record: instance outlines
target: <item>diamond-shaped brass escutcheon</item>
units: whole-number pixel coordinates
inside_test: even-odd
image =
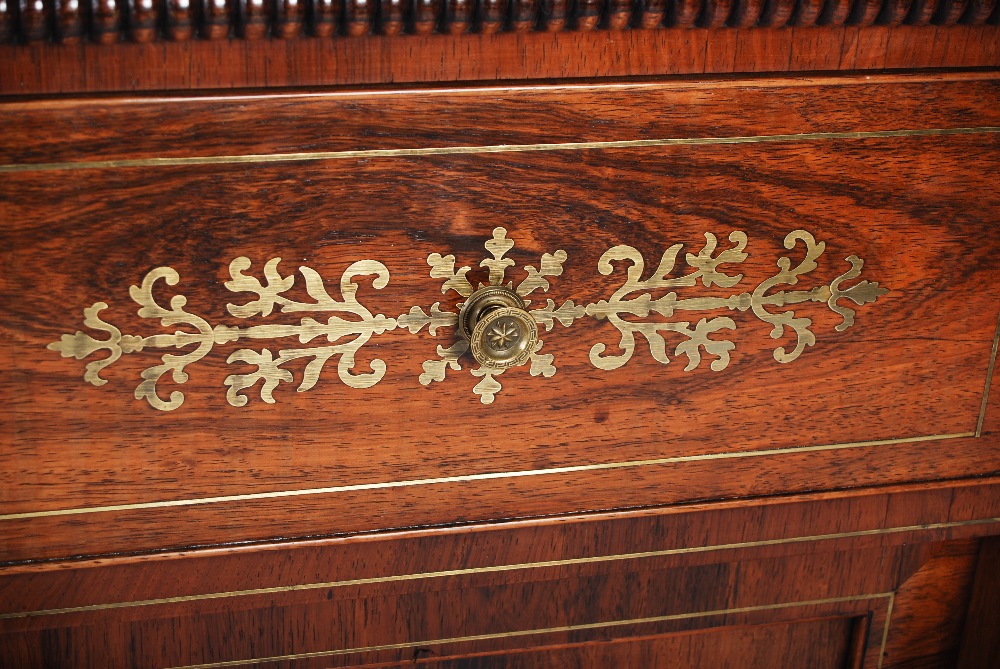
[[[480,289],[471,295],[462,308],[459,318],[459,328],[462,334],[468,338],[473,356],[485,368],[498,371],[521,365],[529,359],[538,342],[538,330],[534,319],[526,309],[523,300],[512,289],[501,286],[489,286]]]

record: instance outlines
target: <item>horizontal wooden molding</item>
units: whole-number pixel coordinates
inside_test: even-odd
[[[177,0],[86,0],[77,3],[64,0],[5,0],[0,3],[0,42],[25,44],[46,41],[70,44],[88,41],[99,43],[205,40],[322,39],[376,35],[389,37],[438,34],[550,32],[670,28],[780,28],[786,26],[868,26],[981,24],[998,21],[997,0],[824,0],[820,3],[797,0],[714,2],[707,0],[437,0]]]

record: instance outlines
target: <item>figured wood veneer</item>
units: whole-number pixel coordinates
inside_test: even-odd
[[[255,0],[0,1],[0,352],[0,666],[100,667],[267,666],[473,667],[672,666],[908,668],[938,666],[987,667],[995,659],[1000,521],[1000,374],[995,373],[1000,332],[1000,248],[995,230],[1000,207],[1000,33],[996,0]],[[356,372],[385,360],[386,378],[367,390],[341,384],[332,359],[308,393],[280,383],[268,405],[259,385],[244,389],[247,405],[226,401],[226,377],[250,371],[233,351],[307,345],[294,338],[216,343],[181,385],[160,379],[160,395],[183,390],[184,405],[163,413],[134,398],[133,390],[166,351],[150,346],[103,370],[106,386],[84,383],[82,360],[61,357],[50,345],[82,328],[83,309],[106,301],[102,316],[132,335],[190,329],[138,316],[128,289],[160,266],[178,271],[178,285],[153,288],[160,303],[183,294],[188,311],[227,327],[298,322],[290,312],[240,318],[225,305],[251,298],[225,288],[233,258],[251,258],[250,276],[279,256],[281,276],[299,275],[287,296],[306,302],[306,267],[338,298],[340,273],[357,260],[384,262],[386,286],[356,277],[361,304],[391,319],[434,304],[458,311],[431,254],[453,254],[475,283],[486,279],[484,242],[514,241],[506,277],[519,283],[547,251],[567,254],[533,304],[595,304],[624,282],[623,262],[607,277],[596,270],[603,252],[626,243],[653,269],[670,244],[684,244],[679,259],[736,230],[747,233],[747,261],[724,269],[746,274],[740,287],[681,287],[680,298],[736,294],[775,274],[777,258],[802,255],[781,245],[791,231],[806,230],[827,247],[796,288],[826,286],[862,258],[861,280],[880,282],[877,302],[859,306],[852,328],[821,302],[783,306],[811,319],[816,342],[791,364],[777,363],[769,325],[749,312],[675,313],[672,320],[732,315],[732,361],[722,370],[686,365],[668,334],[669,365],[656,362],[642,337],[625,367],[598,370],[587,356],[594,343],[614,349],[621,333],[603,320],[585,318],[541,332],[558,374],[508,370],[493,405],[480,404],[468,356],[439,383],[421,385],[422,364],[454,336],[391,328],[358,350]],[[738,79],[717,74],[853,71],[859,76]],[[41,98],[41,95],[149,91],[154,97]],[[688,74],[701,80],[609,82],[600,78]],[[902,75],[874,71],[956,67],[994,70]],[[297,383],[306,370],[302,360],[285,367]],[[491,88],[462,82],[523,80]]]
[[[525,662],[534,667],[590,653],[632,653],[623,640],[666,645],[715,642],[716,651],[734,662],[750,649],[765,659],[773,648],[738,641],[743,633],[769,635],[768,625],[804,625],[788,631],[789,651],[829,662],[824,650],[841,659],[848,645],[867,667],[888,666],[912,644],[913,616],[930,596],[942,607],[960,608],[971,577],[976,538],[997,532],[1000,516],[996,479],[975,482],[921,485],[590,515],[169,554],[11,566],[0,570],[0,652],[39,664],[43,653],[78,667],[99,656],[105,666],[173,666],[281,656],[294,667],[366,665],[448,657],[486,663]],[[951,647],[957,640],[945,625],[921,641],[928,647]],[[842,620],[832,638],[804,621]]]
[[[491,91],[400,94],[364,101],[355,96],[272,98],[247,112],[243,101],[129,102],[112,113],[105,102],[12,103],[7,127],[32,128],[37,149],[9,140],[0,151],[17,169],[5,175],[6,318],[9,364],[0,375],[13,442],[4,450],[3,559],[20,560],[438,524],[974,475],[1000,470],[986,386],[997,335],[996,251],[990,229],[996,210],[996,82],[962,78],[869,85],[654,87]],[[568,250],[564,272],[547,295],[584,304],[607,298],[623,279],[596,272],[597,258],[612,245],[629,243],[653,263],[674,242],[697,252],[707,232],[753,231],[749,258],[741,268],[750,283],[772,275],[786,233],[805,227],[828,245],[814,280],[826,283],[846,270],[851,253],[866,259],[864,274],[891,292],[860,310],[856,326],[836,333],[839,318],[823,305],[795,307],[813,319],[817,343],[791,365],[775,363],[769,325],[737,312],[733,363],[722,372],[656,363],[642,345],[628,366],[609,372],[592,367],[586,353],[598,341],[614,347],[617,331],[594,319],[542,334],[560,372],[553,378],[530,377],[523,367],[505,374],[498,403],[486,408],[469,390],[478,381],[464,370],[426,388],[418,382],[422,363],[452,339],[390,331],[359,350],[356,368],[385,359],[387,376],[367,391],[345,387],[329,369],[307,394],[280,387],[271,406],[252,391],[246,408],[225,401],[226,347],[191,368],[184,406],[165,414],[137,404],[131,392],[157,355],[146,351],[125,357],[106,373],[109,383],[97,389],[83,381],[83,364],[45,348],[80,325],[82,309],[102,300],[111,305],[104,315],[128,332],[158,332],[157,322],[136,317],[127,292],[151,267],[172,266],[180,276],[190,311],[227,324],[226,266],[238,256],[311,266],[330,282],[356,260],[375,258],[390,268],[390,284],[377,292],[364,282],[358,297],[376,313],[396,317],[417,304],[455,309],[458,298],[428,276],[428,253],[455,253],[460,264],[479,265],[490,229],[508,227],[517,270],[556,248]],[[543,136],[590,140],[587,122],[622,119],[622,97],[656,113],[619,123],[607,139],[734,136],[805,131],[783,139],[737,144],[581,147],[475,153],[330,157],[243,164],[210,158],[244,152],[426,146],[446,104],[452,125],[473,129],[431,146],[528,144]],[[164,135],[204,117],[235,129],[259,122],[270,130],[254,138],[224,131],[210,148],[182,130],[170,156],[208,157],[207,164],[146,164]],[[75,133],[73,123],[89,116],[133,118],[153,136],[135,141],[134,164],[98,164],[123,157],[116,123],[95,137]],[[832,137],[807,134],[895,128],[984,128],[959,135]],[[808,105],[819,89],[837,100],[837,114],[814,115]],[[487,103],[524,120],[515,132],[508,116],[481,114]],[[801,122],[769,113],[801,104]],[[50,155],[63,165],[31,165]]]

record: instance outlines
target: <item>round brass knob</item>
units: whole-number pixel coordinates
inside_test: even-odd
[[[489,286],[477,290],[464,304],[459,316],[459,330],[469,340],[471,350],[476,360],[485,368],[499,371],[524,364],[535,350],[538,339],[537,325],[520,297],[511,289],[500,286]]]

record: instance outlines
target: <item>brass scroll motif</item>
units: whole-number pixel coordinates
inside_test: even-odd
[[[372,336],[396,328],[396,320],[373,314],[356,300],[357,285],[351,281],[355,276],[376,275],[373,285],[378,290],[388,285],[389,275],[386,266],[371,260],[356,262],[345,271],[340,282],[341,302],[331,298],[319,273],[307,267],[300,267],[307,293],[315,302],[297,302],[281,295],[294,285],[295,276],[282,277],[278,270],[279,258],[270,259],[264,266],[265,283],[242,272],[251,267],[251,260],[240,256],[230,263],[231,280],[224,284],[229,291],[257,293],[257,299],[241,305],[228,303],[227,308],[232,317],[243,318],[270,315],[277,305],[281,313],[320,312],[356,316],[356,320],[331,314],[324,324],[306,315],[297,325],[258,325],[244,328],[219,325],[213,328],[202,318],[184,311],[187,300],[183,295],[173,296],[169,311],[158,305],[152,295],[153,285],[161,278],[169,285],[177,285],[180,276],[171,268],[163,267],[148,272],[141,286],[131,286],[130,296],[142,307],[137,314],[144,318],[160,318],[162,326],[185,324],[195,327],[197,333],[181,331],[153,336],[122,335],[117,328],[101,320],[97,314],[108,306],[104,303],[97,303],[85,311],[84,325],[110,333],[108,340],[97,340],[80,331],[49,344],[48,349],[59,351],[63,357],[82,359],[102,349],[109,349],[109,357],[87,363],[84,379],[96,386],[105,385],[99,372],[125,353],[137,352],[147,348],[181,348],[196,344],[198,348],[184,356],[163,354],[162,364],[148,368],[141,373],[143,381],[135,390],[135,398],[147,400],[154,408],[166,411],[177,409],[184,401],[184,394],[174,390],[166,401],[157,393],[156,382],[169,371],[175,384],[184,384],[189,378],[184,368],[206,356],[215,345],[246,339],[254,340],[296,337],[302,345],[324,335],[329,342],[349,341],[327,346],[278,350],[277,357],[269,350],[238,349],[227,358],[228,363],[240,362],[256,366],[256,371],[228,376],[223,383],[228,386],[227,399],[232,406],[244,406],[249,400],[240,392],[262,381],[260,396],[265,403],[275,403],[272,392],[281,382],[292,383],[292,373],[280,367],[293,359],[311,357],[297,391],[309,390],[317,383],[324,365],[331,357],[339,355],[338,376],[345,384],[354,388],[369,388],[381,380],[386,370],[383,360],[372,360],[370,373],[353,374],[354,355]]]
[[[158,280],[171,287],[179,282],[179,274],[168,266],[154,269],[130,292],[142,318],[159,319],[162,326],[187,326],[170,334],[126,335],[99,315],[108,305],[101,301],[84,310],[84,325],[108,336],[99,340],[86,333],[65,334],[47,347],[79,361],[105,349],[109,355],[86,364],[84,379],[97,387],[107,383],[100,373],[125,354],[151,349],[191,349],[182,355],[163,353],[160,363],[144,370],[134,396],[166,412],[181,406],[185,395],[175,389],[166,400],[157,391],[157,383],[167,373],[176,385],[188,381],[187,367],[208,355],[215,346],[233,342],[296,337],[301,345],[325,337],[327,345],[276,350],[241,348],[231,353],[226,362],[248,364],[256,369],[226,377],[227,399],[232,406],[245,406],[249,399],[242,393],[260,383],[260,398],[274,404],[273,390],[281,383],[293,383],[293,373],[281,366],[300,358],[310,358],[297,388],[301,392],[315,387],[328,360],[338,356],[338,378],[350,388],[370,388],[383,379],[387,365],[378,358],[370,363],[371,371],[354,372],[356,352],[374,336],[400,328],[417,335],[424,327],[433,338],[443,329],[454,330],[450,346],[437,345],[437,357],[424,361],[418,380],[423,385],[444,381],[448,370],[459,371],[471,343],[458,326],[460,314],[443,310],[437,301],[426,311],[417,305],[395,319],[373,313],[358,301],[355,277],[374,276],[372,287],[382,289],[389,283],[389,270],[374,259],[355,262],[341,275],[339,300],[331,296],[320,274],[308,266],[299,268],[310,301],[300,302],[285,295],[295,283],[295,275],[281,276],[278,257],[265,262],[262,280],[245,272],[251,268],[251,260],[241,256],[230,263],[229,292],[256,294],[256,299],[226,306],[230,316],[242,319],[270,316],[271,312],[325,314],[326,321],[303,315],[297,324],[214,325],[187,310],[184,295],[174,295],[165,309],[152,294]],[[529,313],[541,330],[551,331],[557,322],[566,328],[585,316],[607,321],[620,332],[619,354],[607,354],[604,342],[592,345],[589,361],[598,369],[613,370],[625,365],[636,352],[636,333],[644,337],[653,358],[664,365],[670,362],[666,335],[682,338],[673,348],[673,357],[686,356],[685,372],[699,367],[703,353],[713,358],[709,367],[716,372],[728,367],[735,344],[723,335],[736,330],[736,321],[725,315],[704,316],[698,320],[670,320],[686,312],[748,311],[771,326],[771,339],[795,335],[795,348],[777,347],[772,354],[777,363],[790,363],[816,342],[810,318],[796,315],[788,306],[810,302],[824,303],[843,320],[834,328],[840,332],[854,325],[855,310],[841,303],[849,300],[858,306],[873,302],[889,291],[866,279],[845,288],[842,284],[860,277],[864,262],[853,255],[846,258],[851,268],[827,284],[804,290],[788,290],[816,268],[826,246],[804,230],[794,230],[783,239],[786,250],[804,246],[804,257],[794,265],[790,256],[777,259],[778,272],[756,285],[729,295],[680,298],[673,289],[682,287],[735,288],[745,278],[731,269],[746,260],[747,234],[736,230],[728,236],[731,247],[720,250],[717,236],[705,232],[705,246],[696,254],[684,254],[687,271],[676,271],[682,243],[668,247],[650,276],[644,279],[645,263],[639,250],[622,244],[606,251],[597,263],[602,276],[614,273],[614,261],[628,262],[624,283],[608,299],[581,306],[568,299],[559,306],[550,298]],[[489,271],[488,283],[478,287],[501,287],[523,298],[536,291],[549,292],[549,278],[561,276],[567,255],[562,249],[542,256],[538,267],[525,266],[526,277],[515,287],[505,274],[516,262],[506,256],[515,246],[499,226],[485,245],[488,256],[479,265]],[[454,255],[429,254],[430,277],[444,280],[440,290],[467,299],[477,291],[468,279],[469,265],[456,269]],[[472,390],[486,405],[503,389],[498,378],[506,369],[480,365],[469,372],[480,379]],[[540,352],[544,343],[531,339],[529,375],[549,378],[555,374],[554,355]],[[502,321],[489,335],[491,343],[502,347],[510,335]]]

